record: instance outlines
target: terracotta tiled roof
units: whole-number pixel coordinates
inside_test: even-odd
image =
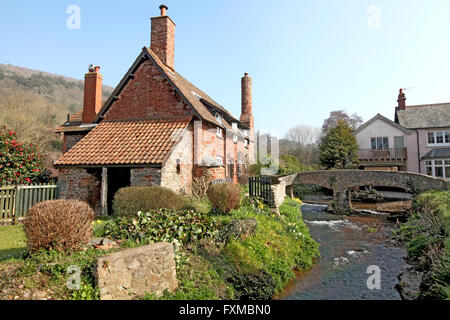
[[[189,81],[175,71],[171,69],[161,62],[155,53],[149,48],[145,47],[144,49],[149,53],[158,65],[175,85],[182,93],[200,115],[206,120],[220,126],[215,117],[208,109],[206,105],[207,104],[216,109],[219,113],[224,114],[230,118],[233,122],[240,123],[240,121],[204,92],[195,86]],[[226,128],[231,129],[231,124],[226,121],[222,121]]]
[[[176,142],[181,130],[186,128],[192,119],[148,120],[112,121],[103,121],[59,160],[55,162],[55,166],[76,165],[107,165],[162,164]]]

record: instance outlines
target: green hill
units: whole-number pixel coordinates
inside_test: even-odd
[[[21,141],[38,145],[48,156],[50,162],[60,156],[62,138],[54,133],[54,129],[65,121],[68,114],[72,114],[81,109],[83,102],[84,81],[43,72],[9,65],[0,64],[0,125],[5,126],[9,129],[16,131]],[[104,87],[104,98],[108,97],[114,88]]]

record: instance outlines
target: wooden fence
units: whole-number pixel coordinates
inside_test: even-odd
[[[44,201],[58,199],[58,186],[53,184],[45,184],[43,185],[21,186],[0,187],[0,225],[17,223],[23,220],[30,209],[37,203]]]
[[[266,177],[250,177],[249,180],[249,193],[250,197],[255,197],[262,198],[266,204],[270,206],[272,209],[275,205],[274,196],[273,192],[271,188],[271,182],[270,178]]]

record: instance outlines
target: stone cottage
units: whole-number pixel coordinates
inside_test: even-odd
[[[175,23],[166,14],[167,6],[160,5],[161,15],[151,19],[151,46],[144,48],[106,102],[102,100],[102,77],[100,67],[91,65],[85,77],[84,108],[70,117],[57,131],[63,134],[63,156],[54,164],[59,170],[60,196],[66,199],[76,198],[88,202],[98,214],[106,215],[110,211],[113,197],[119,188],[127,186],[145,186],[158,185],[169,188],[179,193],[190,194],[193,178],[203,176],[210,180],[231,178],[236,183],[248,163],[254,163],[254,122],[252,112],[252,80],[246,72],[242,80],[242,113],[239,120],[205,93],[175,71],[174,55],[175,41]]]

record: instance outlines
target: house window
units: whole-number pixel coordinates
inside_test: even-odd
[[[217,137],[222,138],[223,138],[223,129],[219,127],[217,127],[217,134],[216,132]]]
[[[438,131],[428,132],[428,145],[450,145],[450,131],[448,130],[446,131]]]
[[[217,165],[221,165],[219,166],[223,165],[223,158],[219,156],[218,157],[217,155],[216,160]]]
[[[371,138],[371,149],[374,150],[378,150],[389,149],[389,138],[387,137],[378,137],[374,138]]]
[[[216,120],[221,124],[222,124],[222,116],[220,114],[216,113],[215,116]]]
[[[434,160],[426,161],[426,171],[427,175],[438,177],[442,177],[445,178],[450,179],[450,159],[447,159],[443,160]]]
[[[234,176],[234,164],[235,163],[231,162],[228,165],[228,174],[229,178],[233,178]]]

